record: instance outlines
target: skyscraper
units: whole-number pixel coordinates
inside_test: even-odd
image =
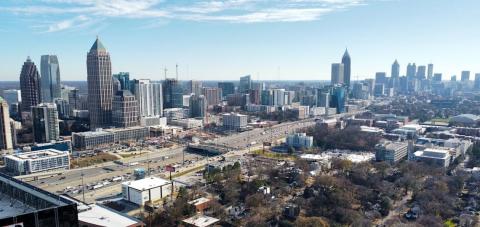
[[[206,117],[207,103],[207,101],[204,95],[194,95],[190,97],[189,102],[190,117],[194,117],[192,118],[199,117]]]
[[[189,93],[193,93],[197,95],[201,95],[203,90],[203,85],[202,81],[190,80],[188,83],[188,89]]]
[[[344,65],[344,69],[343,82],[347,87],[347,89],[350,85],[351,73],[351,59],[349,55],[348,51],[346,48],[344,55],[343,55],[341,63]]]
[[[41,58],[40,71],[41,69],[41,84],[42,102],[52,102],[56,98],[60,98],[61,96],[60,92],[61,88],[60,74],[59,65],[58,59],[56,55],[42,55]]]
[[[52,103],[43,103],[36,106],[32,107],[32,114],[33,128],[34,142],[39,143],[45,143],[49,142],[53,140],[58,140],[60,135],[59,130],[59,126],[58,113],[56,105]]]
[[[252,85],[251,82],[251,76],[249,75],[245,75],[247,76],[240,77],[239,89],[238,89],[240,93],[244,93],[249,91],[250,90]]]
[[[90,129],[92,129],[107,127],[111,125],[111,118],[113,90],[110,55],[98,38],[97,38],[87,55],[87,62],[88,100],[90,120]]]
[[[400,66],[397,60],[396,59],[392,65],[391,72],[391,77],[394,78],[398,78],[400,75]]]
[[[415,78],[417,73],[416,65],[414,62],[413,64],[409,63],[407,66],[407,73],[406,75],[408,79]]]
[[[435,73],[433,76],[433,81],[440,82],[442,81],[442,73]]]
[[[21,107],[22,111],[26,112],[30,112],[30,108],[37,105],[41,102],[41,98],[40,77],[38,71],[33,61],[28,57],[22,68],[20,76],[20,86],[22,103]]]
[[[420,65],[422,66],[418,66],[416,76],[417,79],[421,80],[426,79],[426,66]]]
[[[120,89],[118,90],[131,90],[130,87],[130,79],[129,72],[120,72],[116,74],[113,74],[113,77],[117,79],[120,83]]]
[[[219,104],[221,100],[221,89],[213,87],[207,87],[203,88],[203,94],[205,97],[209,106],[211,106]]]
[[[133,86],[134,94],[136,99],[139,104],[139,114],[140,118],[147,117],[161,117],[163,112],[163,104],[162,83],[153,83],[147,79],[142,79],[140,80],[133,80]]]
[[[333,85],[340,84],[344,84],[344,65],[340,63],[333,63],[331,69],[331,84]]]
[[[183,90],[181,86],[178,81],[178,80],[174,79],[170,79],[166,78],[163,84],[162,93],[163,91],[163,98],[164,108],[182,108],[183,106]]]
[[[113,98],[112,105],[112,122],[115,127],[130,127],[139,125],[138,110],[138,103],[133,94],[128,90],[122,90],[117,92]]]
[[[470,77],[470,71],[462,71],[461,74],[461,80],[462,82],[467,81],[469,81]]]
[[[222,91],[222,99],[223,99],[227,96],[235,93],[235,86],[233,82],[218,82],[218,86]]]
[[[330,104],[331,107],[335,107],[337,111],[337,114],[343,113],[345,112],[346,92],[344,87],[340,86],[337,86],[333,88],[331,97]]]
[[[480,73],[476,73],[475,76],[474,87],[476,90],[480,90]]]
[[[10,122],[9,108],[7,103],[1,96],[0,99],[0,150],[4,150],[11,149],[13,148],[12,131],[11,129]]]
[[[396,90],[400,89],[399,88],[399,84],[400,70],[400,66],[397,60],[396,59],[392,65],[391,70],[391,80],[390,87],[394,88]]]
[[[429,65],[428,63],[427,74],[427,79],[430,80],[432,79],[433,75],[433,67],[434,65],[430,63]]]

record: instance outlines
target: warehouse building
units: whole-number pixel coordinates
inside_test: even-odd
[[[140,206],[143,206],[147,202],[153,203],[171,194],[171,190],[172,184],[170,181],[155,177],[149,177],[140,180],[124,182],[122,184],[122,191],[123,199],[127,200]]]

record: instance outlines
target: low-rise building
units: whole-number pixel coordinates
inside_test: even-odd
[[[142,207],[147,202],[153,203],[169,195],[170,195],[172,186],[170,181],[156,177],[149,177],[140,180],[123,182],[122,185],[122,197],[126,200],[134,203]]]
[[[70,165],[70,161],[68,152],[64,152],[53,149],[45,149],[47,150],[42,150],[19,153],[5,156],[5,168],[10,172],[16,175],[23,175],[57,169],[69,169]]]
[[[227,113],[222,115],[223,117],[223,127],[228,130],[238,130],[246,128],[248,123],[248,117],[249,116],[236,113]]]
[[[205,227],[212,226],[216,223],[220,221],[220,219],[215,218],[207,216],[200,214],[198,214],[194,216],[187,219],[183,220],[183,223],[187,225],[185,226],[200,227]]]
[[[451,156],[449,151],[448,150],[438,149],[427,148],[427,149],[420,151],[416,151],[414,154],[416,160],[427,163],[428,164],[436,165],[441,167],[445,167],[445,168],[449,166],[451,160]]]
[[[388,141],[376,145],[375,148],[375,155],[376,161],[383,161],[388,162],[392,164],[396,163],[401,160],[407,157],[408,151],[408,144],[404,142],[396,142]]]
[[[311,148],[313,145],[313,137],[311,136],[307,136],[306,133],[294,133],[296,134],[291,134],[287,136],[286,142],[288,146],[291,146],[295,148]]]
[[[149,137],[150,132],[148,127],[136,126],[135,127],[121,128],[108,129],[93,131],[77,133],[72,133],[72,144],[75,149],[82,150],[93,149],[107,146],[114,143],[143,140]]]

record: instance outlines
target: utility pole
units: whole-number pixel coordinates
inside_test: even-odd
[[[82,189],[83,201],[85,204],[85,194],[84,179],[84,174],[82,169],[81,175],[82,185]]]

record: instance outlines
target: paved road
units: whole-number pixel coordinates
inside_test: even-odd
[[[198,155],[184,152],[186,146],[181,146],[173,148],[157,150],[152,152],[135,157],[122,160],[131,163],[137,162],[140,164],[133,166],[124,166],[116,164],[112,162],[108,162],[90,167],[61,171],[61,176],[54,173],[46,173],[38,174],[39,179],[36,181],[29,182],[49,191],[54,192],[60,191],[70,186],[79,188],[82,183],[82,173],[84,177],[83,182],[85,185],[90,184],[94,184],[105,179],[110,179],[116,176],[124,175],[127,173],[132,173],[135,168],[149,166],[155,170],[154,174],[162,174],[162,167],[169,164],[181,163],[185,153],[185,160],[191,160],[196,161],[195,165],[189,165],[190,169],[206,164],[207,159]],[[303,128],[312,126],[316,123],[314,119],[307,119],[299,121],[283,123],[264,129],[256,129],[249,131],[223,137],[210,141],[212,143],[237,148],[225,155],[238,155],[245,151],[255,142],[254,146],[258,146],[267,141],[273,142],[286,137],[287,134]],[[22,176],[27,182],[31,177]],[[101,189],[107,192],[102,194],[112,194],[106,189]],[[99,196],[91,195],[92,199]]]

